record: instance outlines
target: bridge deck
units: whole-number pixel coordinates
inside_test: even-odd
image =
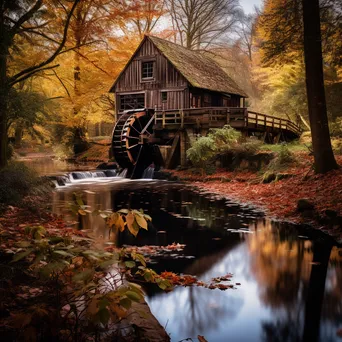
[[[291,138],[297,138],[301,133],[301,128],[289,120],[277,118],[271,116],[250,111],[246,108],[226,107],[207,107],[205,108],[199,108],[167,110],[157,110],[155,114],[155,122],[154,129],[162,129],[177,130],[181,128],[187,128],[194,126],[205,128],[217,128],[222,127],[227,124],[234,128],[251,132],[264,132],[278,134],[282,133]]]

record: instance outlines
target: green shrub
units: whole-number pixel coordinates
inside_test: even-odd
[[[42,178],[33,170],[22,163],[16,162],[12,162],[6,167],[0,170],[0,204],[3,210],[8,205],[19,206],[23,204],[25,197],[29,195],[34,196],[38,196],[49,191],[48,181]]]
[[[201,137],[193,143],[192,147],[187,150],[187,157],[191,162],[194,166],[204,170],[206,166],[206,163],[215,156],[216,152],[215,141],[210,137]]]
[[[221,149],[226,149],[238,143],[241,138],[241,133],[228,125],[225,125],[223,128],[219,129],[210,129],[208,136],[210,138],[214,141],[215,147],[218,151]]]
[[[220,129],[211,129],[207,137],[200,137],[187,152],[187,156],[195,168],[196,167],[209,174],[213,172],[213,167],[215,160],[219,159],[222,165],[228,167],[238,165],[243,159],[247,159],[254,155],[260,149],[261,141],[249,138],[243,138],[240,132],[227,125]]]

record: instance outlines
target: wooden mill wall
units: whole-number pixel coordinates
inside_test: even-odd
[[[116,101],[118,102],[121,94],[125,94],[139,92],[144,92],[146,107],[162,109],[189,108],[189,99],[188,82],[159,51],[152,42],[147,39],[142,45],[126,68],[120,76],[116,84],[114,91],[116,94]],[[142,80],[142,62],[147,61],[154,61],[154,80]],[[161,92],[167,91],[167,101],[162,103]]]

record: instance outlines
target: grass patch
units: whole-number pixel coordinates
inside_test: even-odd
[[[286,146],[289,151],[294,153],[299,152],[307,152],[309,151],[307,146],[303,144],[299,143],[299,141],[297,140],[286,144],[263,144],[260,146],[260,150],[265,151],[269,151],[277,153],[280,153],[283,147]]]

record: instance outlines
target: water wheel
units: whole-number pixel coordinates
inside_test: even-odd
[[[139,178],[147,167],[154,162],[155,151],[158,147],[152,144],[153,127],[154,119],[153,114],[148,111],[138,111],[140,112],[129,111],[120,116],[113,130],[112,145],[113,156],[120,167],[128,169],[129,175],[132,178]]]

